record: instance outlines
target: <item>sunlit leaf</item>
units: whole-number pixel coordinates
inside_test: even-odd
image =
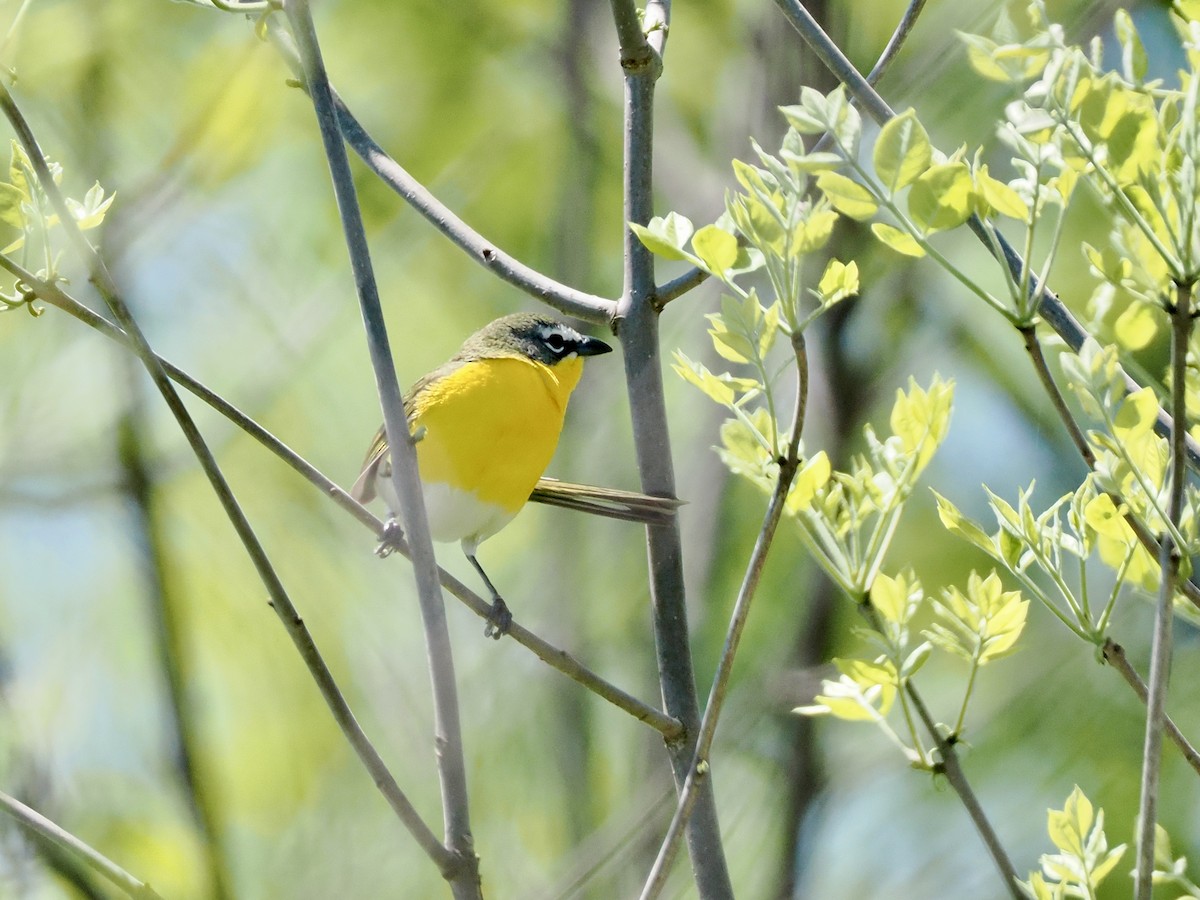
[[[693,259],[684,249],[693,232],[693,225],[687,218],[671,211],[666,217],[653,217],[646,227],[635,223],[628,224],[630,228],[650,251],[666,259],[683,260]]]
[[[691,243],[693,252],[699,257],[707,271],[719,275],[736,264],[738,256],[738,245],[736,237],[716,226],[710,224],[701,228],[693,235]]]
[[[828,198],[835,209],[852,219],[865,220],[874,215],[878,208],[875,198],[867,188],[842,174],[832,171],[824,171],[817,178],[817,186]]]
[[[848,297],[855,296],[859,291],[859,276],[857,264],[853,261],[845,264],[836,259],[831,259],[827,265],[817,289],[822,305],[828,307]]]
[[[908,233],[886,223],[874,223],[871,227],[872,232],[881,242],[895,251],[909,257],[925,257],[925,251],[916,240]]]
[[[932,147],[926,130],[917,118],[912,108],[889,120],[882,128],[875,144],[873,155],[873,164],[876,172],[890,196],[914,181],[929,169],[932,159]]]
[[[908,197],[908,211],[919,226],[927,231],[940,231],[959,226],[969,218],[973,210],[974,187],[969,168],[962,162],[933,165],[912,184]]]

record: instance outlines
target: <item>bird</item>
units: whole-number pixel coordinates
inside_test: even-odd
[[[479,544],[506,526],[530,500],[652,525],[668,522],[680,504],[678,500],[542,477],[557,447],[569,398],[581,376],[584,358],[610,353],[613,347],[545,314],[515,313],[498,318],[470,336],[448,361],[418,380],[404,397],[404,407],[413,434],[431,535],[438,542],[458,542],[491,596],[492,608],[484,635],[499,639],[511,626],[511,613],[476,557]],[[350,495],[364,505],[379,495],[389,509],[389,529],[394,529],[399,503],[392,485],[390,453],[385,428],[378,429]],[[385,554],[389,538],[386,529],[378,552]]]

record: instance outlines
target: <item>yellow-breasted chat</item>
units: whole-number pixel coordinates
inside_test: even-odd
[[[493,607],[485,635],[500,638],[511,621],[511,614],[475,556],[479,544],[509,523],[529,500],[640,522],[661,522],[672,514],[679,501],[542,478],[556,449],[570,395],[580,379],[584,358],[611,352],[611,346],[544,315],[517,313],[499,318],[469,337],[449,361],[418,380],[404,399],[405,410],[417,441],[417,456],[432,538],[443,543],[457,541],[490,592]],[[386,433],[380,428],[350,494],[364,504],[378,494],[394,516],[400,507],[392,486],[390,457]]]

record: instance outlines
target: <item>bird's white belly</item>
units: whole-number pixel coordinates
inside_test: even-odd
[[[439,542],[462,542],[472,554],[479,543],[496,533],[515,517],[516,513],[498,505],[483,501],[476,495],[444,483],[423,483],[422,487],[432,538]],[[400,508],[390,478],[380,478],[377,482],[377,490],[391,512],[396,513]]]

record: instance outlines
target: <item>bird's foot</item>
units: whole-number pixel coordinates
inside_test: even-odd
[[[489,637],[498,641],[508,630],[512,623],[513,617],[505,602],[498,596],[494,596],[491,611],[488,616],[487,623],[484,633],[485,637]]]
[[[380,541],[375,550],[375,555],[383,559],[400,548],[403,542],[403,530],[394,516],[389,516],[385,523],[383,531],[380,537]]]

